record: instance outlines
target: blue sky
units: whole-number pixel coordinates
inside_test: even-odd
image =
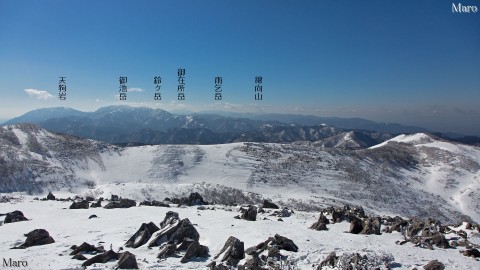
[[[172,110],[208,111],[219,110],[310,114],[324,116],[359,117],[380,121],[417,125],[437,130],[480,135],[480,14],[452,14],[452,1],[278,1],[270,0],[248,1],[194,0],[172,1],[44,1],[0,0],[0,119],[7,119],[36,108],[62,106],[89,111],[111,104],[141,105]],[[186,69],[186,101],[176,101],[177,70],[181,67]],[[137,91],[129,91],[127,101],[118,101],[118,76],[128,76],[128,87]],[[67,101],[57,99],[58,76],[67,76]],[[214,101],[214,76],[223,76],[223,101]],[[263,101],[254,101],[254,77],[263,76]],[[154,90],[153,76],[162,76],[162,102],[153,101]],[[480,0],[462,1],[464,5],[480,5]]]

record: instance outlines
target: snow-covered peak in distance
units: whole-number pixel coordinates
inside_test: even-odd
[[[434,136],[424,133],[417,133],[413,134],[407,134],[409,135],[403,134],[399,135],[380,144],[370,147],[371,148],[377,148],[385,145],[391,142],[405,143],[408,144],[415,145],[431,143],[432,143],[438,140],[434,138]]]

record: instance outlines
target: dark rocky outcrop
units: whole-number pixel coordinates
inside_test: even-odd
[[[148,245],[150,247],[157,246],[161,246],[162,244],[167,242],[175,244],[180,244],[185,238],[194,240],[198,241],[200,236],[195,228],[188,218],[179,221],[178,213],[171,211],[169,211],[166,215],[165,219],[160,223],[161,229],[155,233]]]
[[[320,231],[324,230],[328,230],[326,224],[329,224],[329,220],[324,216],[323,212],[322,212],[317,222],[316,222],[310,226],[310,229],[312,229]]]
[[[208,203],[204,201],[203,197],[197,192],[194,192],[193,194],[192,192],[186,200],[182,200],[182,204],[190,206],[199,205],[204,205],[208,204]]]
[[[125,246],[134,248],[138,248],[138,247],[143,245],[148,242],[148,241],[155,232],[159,230],[159,228],[152,222],[148,223],[142,223],[142,224],[135,234],[126,242]]]
[[[176,222],[179,222],[179,216],[177,212],[172,211],[168,211],[165,216],[163,221],[161,222],[160,223],[161,228],[163,228],[168,225],[172,225]]]
[[[466,256],[470,257],[479,258],[480,256],[480,251],[478,249],[472,248],[473,249],[468,249],[462,252],[463,255]]]
[[[360,219],[356,218],[357,219],[353,219],[350,223],[350,227],[349,232],[353,234],[358,234],[363,231],[362,221]]]
[[[154,200],[152,201],[144,201],[139,204],[141,206],[149,206],[166,207],[170,207],[170,205],[169,204]]]
[[[275,242],[272,244],[276,244],[276,247],[277,245],[279,249],[284,249],[282,250],[297,252],[298,250],[298,246],[290,239],[286,237],[276,234],[275,234],[274,238]]]
[[[262,242],[255,246],[249,248],[244,252],[249,255],[254,256],[258,255],[268,250],[267,254],[274,255],[274,257],[281,256],[280,251],[281,250],[291,251],[296,252],[298,251],[298,247],[292,240],[280,235],[276,234],[274,237],[270,237],[265,241]]]
[[[89,219],[95,218],[98,218],[98,216],[94,214],[92,215],[91,216],[90,214]]]
[[[164,245],[160,247],[160,251],[158,255],[157,254],[157,258],[165,258],[174,255],[176,251],[176,245],[172,244],[164,244]]]
[[[279,209],[279,206],[272,202],[267,200],[264,200],[262,206],[262,208],[278,209]]]
[[[255,206],[250,205],[249,207],[248,205],[248,209],[243,209],[242,207],[242,213],[241,218],[250,221],[256,221],[257,211],[257,207]]]
[[[380,217],[366,218],[363,219],[363,222],[360,218],[352,217],[352,219],[350,223],[350,228],[349,232],[353,234],[373,234],[380,235],[381,233],[381,221]]]
[[[90,207],[93,208],[97,208],[102,207],[101,202],[103,202],[99,199],[98,201],[97,199],[97,202],[91,204]]]
[[[85,200],[83,200],[79,202],[73,202],[71,206],[68,208],[73,209],[88,209],[89,207],[89,201]]]
[[[101,254],[95,256],[85,261],[82,265],[84,267],[86,267],[96,263],[106,263],[113,260],[118,260],[119,256],[119,254],[111,250],[109,250]]]
[[[49,192],[46,198],[48,200],[55,200],[56,199],[54,195],[50,192]]]
[[[188,247],[185,254],[181,260],[181,263],[185,263],[191,260],[192,258],[197,257],[201,257],[205,258],[208,257],[208,249],[206,246],[200,245],[198,241],[193,241]]]
[[[101,251],[96,248],[96,247],[85,242],[84,242],[79,246],[75,246],[75,249],[69,254],[71,255],[75,255],[79,254],[88,253],[98,252]]]
[[[424,266],[422,267],[426,270],[444,270],[445,268],[444,264],[436,260],[433,260]]]
[[[381,221],[380,217],[375,217],[371,218],[367,218],[363,220],[362,229],[363,230],[359,233],[362,234],[371,234],[380,235],[381,233]]]
[[[28,221],[28,219],[24,216],[23,212],[16,210],[12,212],[6,214],[6,216],[4,220],[4,224],[17,222],[24,221]]]
[[[244,243],[238,239],[232,236],[230,236],[225,243],[223,247],[219,253],[213,259],[217,259],[223,254],[221,261],[227,263],[227,265],[236,266],[240,260],[244,259],[245,257],[244,247]]]
[[[123,208],[128,208],[136,206],[136,202],[134,200],[126,199],[122,199],[119,201],[112,201],[103,207],[106,209]]]
[[[127,251],[123,253],[120,253],[119,255],[117,269],[139,269],[136,259],[135,255]]]
[[[23,244],[16,248],[27,248],[27,247],[43,245],[50,244],[55,242],[54,240],[45,229],[36,229],[24,235],[27,237],[27,238]]]
[[[73,255],[72,259],[81,260],[83,261],[86,260],[88,259],[82,254],[78,254],[74,256]]]
[[[291,210],[286,207],[283,208],[283,209],[279,211],[275,211],[274,214],[275,216],[280,217],[289,217],[294,213],[293,210]]]

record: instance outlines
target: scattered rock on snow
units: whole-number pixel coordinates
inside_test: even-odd
[[[119,256],[119,254],[111,250],[109,250],[101,254],[99,254],[85,261],[82,265],[84,267],[85,267],[89,266],[95,263],[106,263],[113,260],[118,260]]]
[[[99,251],[96,247],[85,242],[84,242],[79,246],[75,246],[75,249],[68,255],[74,255],[86,253],[98,252]]]
[[[83,200],[79,202],[73,202],[71,206],[68,208],[73,209],[88,209],[89,207],[89,202],[87,200]]]
[[[188,247],[185,254],[181,260],[181,263],[185,263],[189,261],[193,258],[196,257],[201,257],[205,258],[208,257],[208,249],[206,246],[200,245],[198,241],[193,241]]]
[[[241,217],[243,219],[251,221],[256,221],[257,211],[257,207],[255,206],[249,205],[247,210],[242,208],[242,212],[243,210]]]
[[[134,248],[138,248],[138,247],[143,245],[148,242],[149,238],[150,239],[154,232],[158,231],[160,229],[152,222],[148,223],[142,223],[142,224],[135,234],[126,242],[125,246]]]
[[[21,211],[17,210],[15,210],[15,211],[7,213],[5,218],[4,220],[4,224],[17,222],[24,221],[28,221],[28,220]]]
[[[119,201],[112,201],[103,207],[106,209],[123,208],[128,208],[136,206],[136,202],[134,200],[126,199],[122,199]]]
[[[444,270],[445,268],[444,264],[436,260],[433,260],[424,266],[422,267],[426,270]]]
[[[227,265],[236,266],[240,260],[244,259],[245,257],[244,247],[244,243],[238,239],[232,236],[230,236],[225,243],[223,247],[219,253],[213,259],[217,259],[223,254],[221,261],[227,263]]]
[[[480,257],[480,251],[478,249],[472,248],[474,249],[468,249],[462,252],[463,255],[465,256],[477,258]]]
[[[50,192],[49,192],[46,198],[48,200],[55,200],[55,196]]]
[[[81,260],[83,261],[86,260],[88,259],[82,254],[78,254],[74,256],[73,255],[72,259]]]
[[[135,255],[127,251],[123,253],[120,253],[118,259],[117,269],[139,269],[136,259]]]
[[[93,208],[97,208],[102,207],[101,202],[103,202],[99,199],[98,201],[97,199],[97,202],[91,204],[90,207]]]
[[[150,247],[163,245],[162,244],[168,242],[175,244],[180,244],[185,238],[192,239],[198,241],[200,236],[195,228],[188,218],[186,218],[180,221],[179,222],[178,213],[170,211],[166,215],[165,219],[161,224],[161,229],[155,233],[148,245]]]
[[[279,206],[272,202],[267,200],[264,200],[262,206],[262,208],[268,208],[275,209],[279,209]]]
[[[27,237],[27,238],[23,244],[16,248],[27,248],[27,247],[43,245],[50,244],[55,242],[54,240],[45,229],[36,229],[24,235]]]
[[[154,200],[152,201],[144,201],[139,204],[141,206],[149,206],[166,207],[170,207],[170,205],[159,201]]]
[[[160,251],[158,255],[157,254],[157,258],[164,258],[174,255],[176,251],[176,245],[166,243],[168,244],[165,244],[160,247]]]
[[[329,220],[324,216],[323,212],[321,212],[320,216],[317,222],[316,222],[310,226],[310,229],[313,229],[319,231],[328,230],[326,224],[329,224]]]

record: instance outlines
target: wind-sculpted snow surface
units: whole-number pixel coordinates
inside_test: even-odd
[[[166,145],[127,147],[119,147],[79,138],[52,133],[31,125],[0,126],[0,192],[24,191],[45,194],[50,190],[73,191],[77,193],[88,192],[108,197],[112,194],[143,200],[161,199],[155,194],[179,195],[198,185],[202,186],[202,195],[209,193],[212,197],[227,203],[218,191],[210,192],[211,187],[228,188],[261,195],[255,199],[249,195],[244,198],[245,203],[256,202],[264,197],[306,210],[316,210],[325,206],[349,203],[361,205],[369,212],[406,216],[433,216],[443,221],[480,220],[480,151],[478,147],[456,144],[440,140],[425,134],[403,135],[371,148],[359,150],[328,149],[307,144],[238,143],[218,145]]]

